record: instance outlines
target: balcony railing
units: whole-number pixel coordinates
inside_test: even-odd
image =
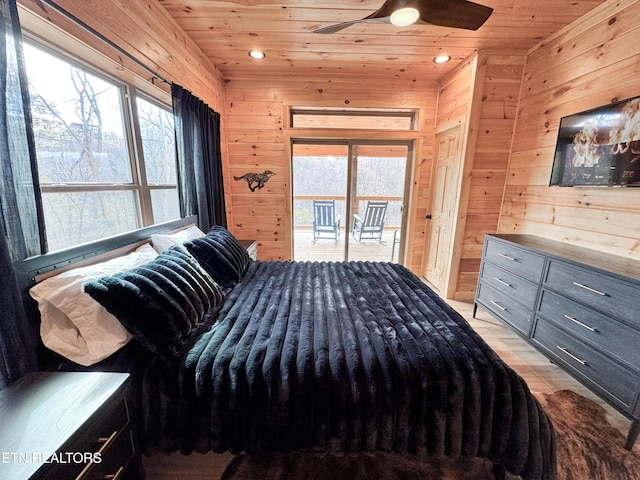
[[[293,195],[294,233],[294,259],[304,261],[337,261],[344,260],[345,241],[349,241],[349,260],[392,261],[398,261],[398,250],[402,217],[402,209],[403,197],[393,196],[359,196],[355,198],[356,209],[354,213],[363,215],[368,201],[389,201],[382,237],[383,243],[368,239],[358,243],[351,234],[352,220],[346,218],[346,196],[312,195]],[[336,214],[341,216],[340,239],[337,246],[332,239],[320,239],[312,244],[313,200],[336,200]]]

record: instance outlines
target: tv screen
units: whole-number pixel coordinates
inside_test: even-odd
[[[550,183],[551,186],[640,186],[640,96],[561,118]]]

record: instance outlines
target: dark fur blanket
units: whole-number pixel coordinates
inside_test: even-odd
[[[167,361],[156,358],[132,364],[134,405],[143,419],[142,441],[148,450],[263,452],[282,450],[308,450],[322,452],[397,452],[421,456],[484,457],[527,479],[554,478],[554,433],[549,420],[521,378],[505,365],[466,322],[410,271],[396,264],[359,262],[335,263],[256,262],[229,294],[215,320],[213,314],[176,358]]]

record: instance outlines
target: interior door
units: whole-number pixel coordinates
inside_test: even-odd
[[[432,181],[433,189],[430,210],[428,215],[427,238],[424,275],[428,282],[439,291],[444,291],[451,254],[451,244],[453,232],[455,211],[459,195],[459,186],[460,164],[458,160],[460,126],[436,135],[435,154],[436,161]]]

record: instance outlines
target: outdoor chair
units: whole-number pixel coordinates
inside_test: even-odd
[[[381,243],[386,243],[382,241],[382,236],[384,225],[384,221],[388,204],[388,201],[371,201],[367,203],[366,211],[363,218],[354,213],[354,223],[352,231],[352,235],[357,242],[361,243],[362,239],[373,239],[377,240]]]
[[[340,232],[340,222],[341,216],[335,214],[335,201],[331,200],[313,200],[313,207],[314,216],[313,221],[313,239],[312,243],[316,243],[319,238],[332,238],[335,244],[338,244]]]

